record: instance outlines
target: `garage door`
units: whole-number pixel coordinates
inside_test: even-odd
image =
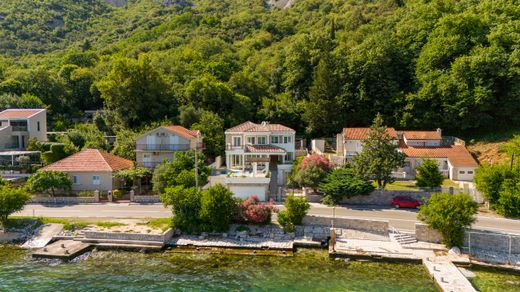
[[[261,186],[231,186],[230,188],[231,192],[233,192],[235,196],[242,199],[246,199],[252,196],[253,195],[257,195],[258,197],[261,201],[265,201],[266,199],[265,192],[266,194],[266,188]]]

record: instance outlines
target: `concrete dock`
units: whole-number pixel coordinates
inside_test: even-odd
[[[60,259],[63,260],[70,260],[88,251],[92,248],[91,244],[80,242],[82,241],[66,240],[60,240],[41,248],[36,250],[32,253],[32,257],[35,258]]]
[[[41,248],[45,247],[48,243],[52,241],[54,237],[58,235],[63,229],[63,224],[45,224],[36,231],[34,236],[22,245],[22,248]]]

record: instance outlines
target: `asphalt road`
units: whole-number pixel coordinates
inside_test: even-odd
[[[161,218],[171,216],[171,211],[160,204],[155,204],[143,205],[123,203],[116,203],[112,204],[96,204],[74,205],[41,205],[35,204],[27,205],[25,209],[14,215],[21,216],[54,217],[106,218]],[[391,226],[403,230],[414,230],[414,225],[417,221],[417,210],[408,210],[385,208],[376,206],[372,207],[335,207],[335,216],[340,217],[380,220],[389,220]],[[481,229],[485,229],[516,233],[520,233],[520,220],[516,220],[492,217],[483,215],[479,215],[474,226]],[[312,204],[309,214],[333,216],[333,208],[320,204]]]

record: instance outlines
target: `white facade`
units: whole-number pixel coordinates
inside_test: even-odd
[[[25,150],[28,144],[29,139],[35,138],[39,141],[47,141],[47,124],[46,109],[8,109],[0,113],[0,150]]]

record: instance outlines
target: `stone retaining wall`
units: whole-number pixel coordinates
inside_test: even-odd
[[[423,200],[430,197],[432,192],[428,191],[402,191],[382,190],[378,190],[373,192],[368,195],[364,195],[357,196],[342,200],[341,203],[345,204],[358,205],[380,205],[387,206],[391,205],[392,199],[397,196],[409,196],[413,198]]]
[[[359,230],[366,231],[383,235],[387,236],[389,233],[389,222],[381,220],[356,219],[348,218],[340,218],[336,217],[334,220],[334,227],[339,228]],[[330,226],[333,218],[330,216],[320,216],[308,215],[304,217],[303,222],[304,225],[311,225]]]
[[[160,203],[161,201],[159,196],[151,195],[136,195],[135,197],[134,195],[132,202],[139,203]]]
[[[420,223],[416,223],[415,226],[415,235],[417,240],[420,241],[435,243],[439,243],[442,241],[442,237],[437,231],[430,229],[427,225]]]
[[[174,231],[172,227],[162,234],[152,234],[130,233],[104,232],[86,231],[84,234],[86,239],[94,239],[117,240],[140,241],[166,242],[172,238]]]
[[[33,197],[29,202],[29,204],[33,203],[34,204],[81,204],[98,203],[99,201],[94,197]]]

